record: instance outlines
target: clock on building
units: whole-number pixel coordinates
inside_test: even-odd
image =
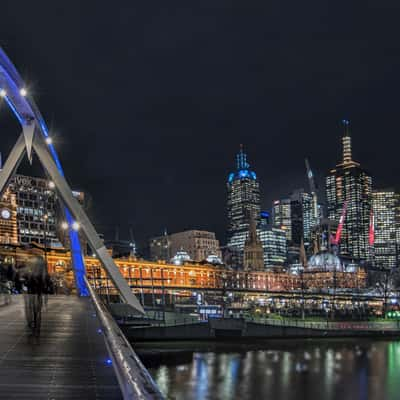
[[[6,219],[10,219],[11,215],[11,213],[9,209],[5,208],[4,207],[1,211],[1,218]]]

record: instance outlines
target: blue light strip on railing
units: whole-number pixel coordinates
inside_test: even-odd
[[[84,262],[81,246],[78,232],[71,228],[74,220],[68,208],[64,206],[64,211],[65,215],[69,228],[70,249],[73,262],[75,279],[77,288],[80,296],[88,296],[89,294],[87,287],[85,283],[84,276],[86,272]],[[64,176],[64,172],[53,144],[49,143],[48,146],[54,160],[61,175]],[[38,121],[40,125],[43,134],[47,139],[49,136],[47,127],[43,119],[40,118]]]
[[[69,233],[71,256],[74,268],[76,285],[80,296],[88,296],[89,294],[84,278],[85,272],[85,266],[78,232],[72,229],[72,225],[74,220],[67,207],[64,207],[65,216],[69,227]],[[6,102],[22,126],[26,123],[25,119],[20,115],[17,109],[7,94],[4,98]],[[64,176],[63,170],[54,146],[50,143],[48,146],[54,161],[61,175]],[[47,126],[42,118],[36,118],[36,119],[40,126],[40,130],[45,138],[49,137]],[[10,86],[14,86],[11,79]],[[27,104],[31,107],[27,100]],[[32,113],[36,116],[36,113]]]
[[[24,120],[23,119],[19,114],[13,103],[11,101],[7,95],[4,98],[6,102],[22,126],[24,124]]]

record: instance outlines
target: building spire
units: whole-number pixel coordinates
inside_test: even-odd
[[[254,217],[254,213],[250,214],[249,226],[248,237],[245,242],[243,257],[243,265],[245,270],[264,270],[264,251],[261,242],[258,237],[256,227],[256,222]]]
[[[342,139],[343,149],[343,164],[348,164],[352,162],[352,157],[351,138],[349,129],[350,121],[345,119],[341,121],[344,127],[344,135]]]
[[[245,152],[244,154],[243,148],[243,144],[240,144],[240,148],[239,152],[236,156],[237,171],[238,170],[244,170],[248,169],[250,165],[249,165],[247,161],[247,156]]]
[[[256,222],[253,213],[251,213],[249,221],[249,235],[248,237],[249,243],[256,243],[259,241],[256,228]]]

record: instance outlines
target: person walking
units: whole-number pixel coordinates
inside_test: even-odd
[[[28,327],[32,329],[32,334],[37,337],[40,336],[41,322],[42,310],[44,298],[48,291],[47,282],[48,281],[46,264],[42,256],[36,255],[31,255],[28,260],[25,271],[25,281],[26,293],[24,297],[25,301],[25,310],[27,323]]]

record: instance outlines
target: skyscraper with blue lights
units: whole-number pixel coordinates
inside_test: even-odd
[[[227,189],[228,193],[227,200],[227,215],[228,219],[227,236],[227,246],[242,252],[249,229],[250,218],[254,218],[255,223],[258,225],[260,218],[260,192],[259,183],[255,172],[250,169],[246,154],[241,145],[239,153],[236,156],[236,170],[228,175]]]

